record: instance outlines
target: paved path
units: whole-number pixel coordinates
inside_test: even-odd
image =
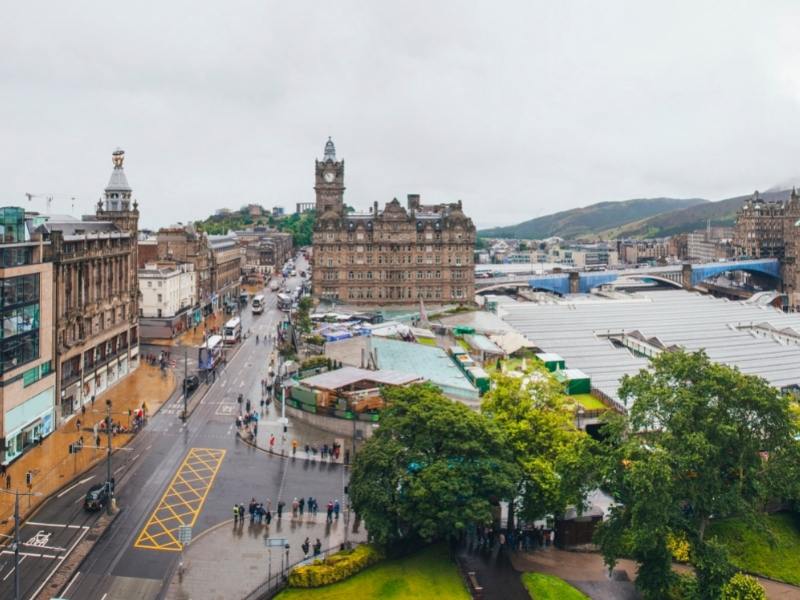
[[[520,573],[514,567],[509,559],[506,551],[500,552],[496,549],[490,550],[483,550],[467,546],[461,546],[457,553],[457,559],[465,572],[474,571],[478,582],[484,589],[483,599],[488,600],[530,600],[530,597],[520,580]]]
[[[528,553],[516,553],[512,555],[511,562],[518,571],[525,572],[530,571],[546,573],[560,577],[581,590],[595,600],[632,600],[640,598],[632,582],[636,576],[636,564],[629,560],[620,560],[615,569],[613,581],[608,578],[608,572],[601,555],[596,553],[570,552],[551,548]],[[770,600],[800,600],[800,588],[758,577]],[[688,571],[687,567],[676,564],[675,569],[679,571]]]
[[[273,548],[271,554],[265,546],[265,537],[286,538],[290,546],[288,560],[291,565],[303,559],[302,545],[304,538],[309,538],[312,545],[318,537],[324,549],[338,549],[343,540],[345,527],[343,517],[331,524],[326,524],[324,515],[319,513],[315,519],[306,514],[303,518],[293,519],[289,513],[280,521],[274,519],[270,526],[248,522],[235,526],[232,521],[226,521],[219,526],[211,529],[191,543],[184,555],[185,572],[182,578],[175,574],[170,582],[164,600],[225,600],[243,598],[267,578],[270,553],[272,565],[269,571],[274,575],[280,571],[285,558],[280,548]],[[355,541],[365,541],[366,531],[362,528],[351,530],[349,539]]]

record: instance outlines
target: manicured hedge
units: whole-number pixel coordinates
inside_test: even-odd
[[[322,560],[316,560],[312,563],[294,568],[289,575],[288,582],[289,587],[300,588],[313,588],[331,584],[341,581],[361,571],[367,567],[385,558],[383,551],[373,545],[363,544],[351,550],[344,550],[334,554]]]

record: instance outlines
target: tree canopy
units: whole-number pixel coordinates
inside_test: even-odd
[[[439,389],[428,384],[383,390],[387,406],[382,414],[379,428],[356,456],[350,482],[350,492],[354,508],[364,519],[371,536],[380,543],[392,543],[404,540],[430,541],[458,536],[470,523],[489,523],[492,518],[492,504],[512,493],[518,476],[512,456],[497,427],[482,415],[444,397]]]
[[[595,463],[592,453],[593,441],[582,431],[575,427],[573,411],[566,404],[561,387],[547,371],[534,369],[525,379],[500,375],[495,377],[493,387],[484,398],[481,410],[503,431],[520,470],[516,485],[517,515],[529,522],[551,514],[561,515],[569,505],[582,506],[587,492],[593,487],[592,475]]]
[[[733,368],[710,361],[704,352],[665,352],[653,359],[650,368],[623,379],[619,395],[630,408],[627,416],[611,417],[606,428],[604,482],[619,504],[612,509],[609,520],[601,526],[597,538],[607,563],[612,566],[620,556],[631,555],[639,564],[637,585],[647,598],[664,598],[672,582],[670,539],[685,539],[689,545],[689,560],[695,569],[701,597],[718,598],[722,587],[732,574],[723,544],[706,535],[709,519],[735,515],[756,520],[763,502],[776,490],[789,489],[780,465],[785,464],[783,457],[796,454],[796,426],[789,413],[789,401],[760,377],[745,375]]]

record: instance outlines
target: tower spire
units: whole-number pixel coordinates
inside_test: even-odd
[[[330,136],[329,136],[324,149],[324,156],[323,161],[331,161],[336,162],[335,146]]]
[[[116,148],[112,153],[113,170],[107,186],[104,191],[105,193],[105,203],[106,211],[113,211],[128,210],[130,207],[130,201],[132,190],[127,180],[123,166],[125,156],[125,152],[120,148]]]

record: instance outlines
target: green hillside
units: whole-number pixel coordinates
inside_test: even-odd
[[[650,198],[646,199],[636,199],[618,202],[603,202],[585,207],[568,210],[537,218],[515,225],[479,231],[479,235],[486,237],[494,237],[538,239],[554,236],[573,239],[584,237],[595,237],[597,233],[619,227],[629,223],[641,221],[660,214],[699,205],[707,204],[708,200],[698,199]]]
[[[640,199],[617,202],[604,202],[580,208],[560,212],[509,226],[478,231],[481,237],[540,239],[555,236],[567,239],[612,239],[624,237],[642,238],[663,237],[704,229],[710,219],[712,225],[729,226],[734,224],[737,211],[752,194],[748,194],[714,202],[700,199],[684,199],[664,198]],[[760,193],[761,197],[768,201],[787,200],[791,191],[786,189],[778,189]]]

